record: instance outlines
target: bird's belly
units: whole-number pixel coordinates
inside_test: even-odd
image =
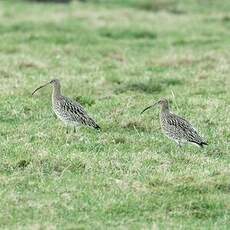
[[[75,119],[74,118],[72,114],[67,111],[59,109],[58,105],[53,105],[53,110],[57,117],[63,122],[67,125],[77,126],[80,125],[78,121]]]
[[[180,130],[179,130],[175,127],[172,126],[162,125],[162,129],[166,136],[171,139],[176,140],[182,140],[183,138],[181,134]]]

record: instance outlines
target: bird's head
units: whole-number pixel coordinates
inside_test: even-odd
[[[165,98],[163,98],[161,99],[156,103],[162,107],[168,107],[169,105],[169,103],[167,99]]]
[[[48,83],[53,84],[60,84],[60,83],[59,79],[53,79]]]
[[[57,79],[52,79],[52,80],[45,84],[41,86],[40,86],[33,91],[32,94],[33,96],[35,93],[35,92],[44,87],[50,84],[53,84],[55,86],[60,86],[60,81]]]
[[[163,98],[161,99],[156,102],[155,102],[151,105],[144,109],[141,113],[141,114],[145,112],[145,111],[158,105],[162,108],[160,109],[169,109],[169,103],[167,99],[165,98]]]

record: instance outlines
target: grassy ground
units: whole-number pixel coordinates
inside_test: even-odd
[[[0,229],[7,229],[159,229],[230,229],[230,161],[229,157],[230,121],[230,75],[230,2],[226,0],[219,1],[167,0],[88,1],[80,3],[75,1],[70,4],[40,4],[27,1],[0,1],[0,144],[1,153],[0,176]],[[172,142],[163,136],[159,130],[158,109],[150,111],[140,117],[140,110],[162,97],[170,98],[172,108],[175,112],[191,120],[209,142],[209,146],[204,149],[188,146],[180,149]],[[102,127],[101,133],[84,127],[76,134],[66,134],[62,125],[54,116],[51,109],[51,87],[44,88],[32,98],[31,93],[35,88],[53,78],[57,77],[61,80],[64,94],[81,102]]]

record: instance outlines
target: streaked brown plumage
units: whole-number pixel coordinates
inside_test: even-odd
[[[55,113],[59,119],[65,123],[66,125],[70,125],[74,127],[77,127],[81,125],[92,127],[96,129],[100,129],[100,128],[97,124],[87,113],[84,109],[79,103],[72,100],[67,97],[63,96],[61,93],[61,87],[60,82],[58,79],[54,79],[49,82],[39,87],[33,91],[32,95],[38,90],[44,87],[49,84],[53,84],[52,103],[52,108]]]
[[[165,135],[171,139],[173,139],[180,147],[182,142],[188,142],[196,144],[201,147],[203,147],[203,145],[207,145],[207,144],[201,137],[189,122],[183,118],[171,112],[169,108],[169,104],[167,99],[162,99],[152,105],[146,108],[140,113],[142,113],[148,109],[155,106],[155,105],[159,105],[161,106],[160,119],[161,126],[163,131]]]

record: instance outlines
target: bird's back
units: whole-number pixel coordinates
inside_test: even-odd
[[[188,121],[181,117],[177,115],[170,112],[168,113],[161,113],[160,117],[161,121],[162,128],[167,136],[168,136],[173,139],[180,141],[186,141],[195,143],[199,145],[205,144],[205,142],[199,135],[195,129]]]
[[[54,99],[53,100],[53,109],[55,113],[63,122],[74,125],[83,125],[90,126],[97,129],[101,129],[100,128],[96,123],[87,113],[84,109],[79,103],[74,101],[67,97],[63,96],[59,96],[58,98]]]

